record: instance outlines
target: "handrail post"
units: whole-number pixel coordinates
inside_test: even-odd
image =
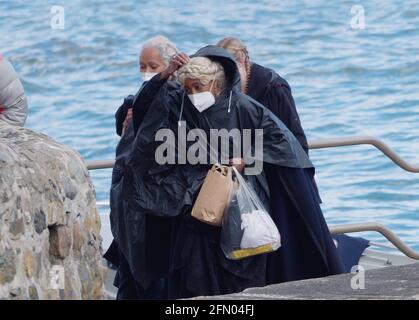
[[[384,226],[380,224],[372,222],[367,223],[351,224],[344,225],[330,226],[329,229],[332,234],[338,234],[358,232],[368,232],[373,231],[378,232],[382,235],[404,254],[412,259],[419,260],[419,252],[414,251],[409,247],[395,234],[390,230]]]
[[[325,139],[309,142],[309,149],[318,149],[336,147],[350,146],[359,145],[371,145],[379,150],[390,159],[397,165],[408,172],[419,173],[419,165],[414,165],[410,164],[403,159],[394,151],[386,144],[380,140],[374,137],[366,136],[360,136],[356,137],[347,137],[337,138]]]

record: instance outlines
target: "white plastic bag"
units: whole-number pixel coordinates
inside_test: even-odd
[[[241,175],[233,166],[233,170],[238,183],[238,188],[235,189],[231,202],[223,219],[221,235],[221,246],[223,251],[227,258],[236,260],[255,255],[275,251],[281,246],[280,236],[279,232],[275,224],[263,205],[253,188]]]

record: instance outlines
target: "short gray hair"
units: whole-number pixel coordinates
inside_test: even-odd
[[[177,53],[178,51],[176,47],[167,37],[160,35],[158,35],[145,41],[142,46],[142,50],[146,48],[154,48],[158,49],[162,58],[166,65],[169,65],[171,57]]]

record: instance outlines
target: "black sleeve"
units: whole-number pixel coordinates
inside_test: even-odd
[[[127,115],[128,109],[132,107],[134,96],[130,95],[125,98],[123,103],[118,109],[115,115],[116,125],[116,133],[120,136],[122,135],[123,123]]]
[[[163,80],[160,78],[160,74],[154,76],[151,80],[147,81],[139,90],[135,96],[133,102],[133,121],[134,131],[137,132],[140,124],[157,94],[163,86],[163,85],[167,83],[167,80]]]
[[[271,85],[271,89],[267,92],[271,108],[271,110],[288,128],[294,135],[300,143],[306,153],[308,154],[308,142],[300,121],[292,94],[291,89],[287,85],[280,83],[276,83]]]

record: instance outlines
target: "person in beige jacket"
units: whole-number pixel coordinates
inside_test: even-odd
[[[28,108],[27,103],[27,99],[25,95],[23,86],[11,63],[6,59],[0,55],[0,125],[6,123],[19,126],[24,126],[27,116],[27,112]]]

